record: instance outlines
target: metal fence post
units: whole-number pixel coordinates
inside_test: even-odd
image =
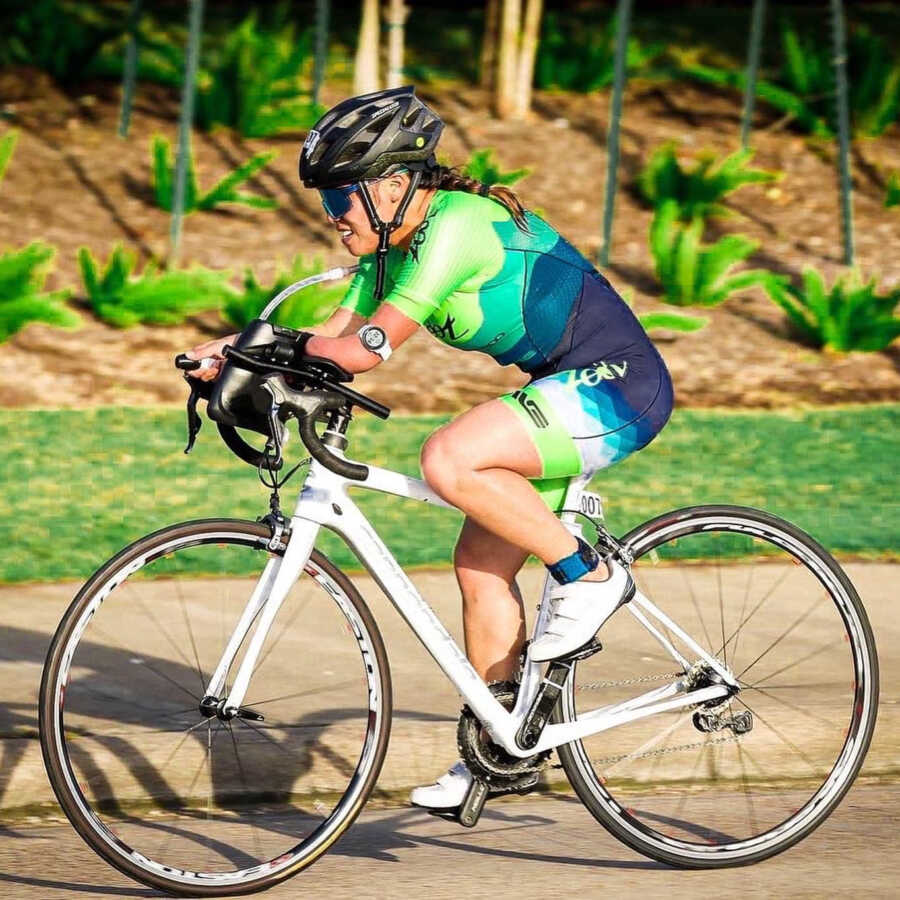
[[[131,113],[136,83],[137,61],[138,52],[137,47],[137,32],[142,3],[142,0],[131,0],[126,27],[128,36],[123,71],[123,81],[119,128],[118,133],[120,137],[127,137],[130,124]]]
[[[839,145],[839,181],[842,217],[842,228],[844,259],[845,265],[852,266],[854,261],[854,245],[852,203],[852,186],[849,157],[850,137],[848,86],[846,71],[847,49],[842,0],[831,0],[831,10],[838,127]]]
[[[316,0],[316,20],[315,51],[312,96],[312,103],[314,107],[318,105],[321,86],[324,80],[327,61],[330,0]]]
[[[600,265],[608,265],[609,261],[619,156],[619,134],[623,95],[626,76],[627,50],[633,0],[618,0],[616,16],[617,20],[613,93],[607,144],[608,158],[603,221],[603,241],[599,255]]]
[[[172,203],[172,214],[170,232],[170,263],[174,264],[178,260],[184,205],[184,199],[188,168],[190,161],[190,134],[193,118],[195,87],[199,55],[203,13],[203,0],[190,0],[189,31],[186,54],[186,62],[179,121],[178,144]]]
[[[748,49],[745,90],[741,126],[741,145],[745,150],[748,146],[755,101],[756,83],[761,51],[763,28],[766,6],[766,0],[754,0]]]

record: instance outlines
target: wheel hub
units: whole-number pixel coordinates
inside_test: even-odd
[[[264,721],[264,716],[248,708],[243,707],[235,708],[225,706],[226,698],[220,699],[208,694],[200,701],[199,710],[205,718],[215,717],[226,722],[235,718],[239,718],[252,721]]]

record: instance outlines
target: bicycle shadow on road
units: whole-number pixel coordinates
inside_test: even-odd
[[[401,862],[396,852],[426,846],[510,860],[519,860],[585,867],[646,870],[667,869],[664,864],[649,860],[624,860],[576,857],[566,854],[494,845],[493,838],[500,835],[502,843],[514,845],[526,830],[533,829],[530,841],[545,848],[552,843],[565,845],[565,841],[552,835],[558,824],[554,817],[517,812],[518,801],[502,802],[498,805],[486,808],[478,825],[472,829],[466,829],[432,816],[420,809],[410,808],[399,810],[391,816],[373,821],[357,821],[331,851],[330,855],[367,858],[383,862]],[[543,800],[552,808],[554,802],[581,802],[574,799],[545,795]]]

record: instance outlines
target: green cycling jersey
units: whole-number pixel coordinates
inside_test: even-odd
[[[646,343],[646,336],[627,306],[589,262],[542,219],[526,211],[527,229],[519,229],[506,207],[494,200],[465,192],[437,190],[424,220],[414,234],[408,252],[392,246],[387,257],[384,300],[429,330],[443,342],[464,350],[478,350],[493,356],[501,365],[514,364],[529,372],[553,366],[581,342],[577,338],[604,332],[603,344],[620,353],[627,347]],[[375,255],[366,256],[341,305],[369,318],[378,306],[373,297],[376,272]],[[593,315],[584,316],[584,295],[603,298],[603,329]],[[593,346],[588,355],[593,356],[605,348]]]

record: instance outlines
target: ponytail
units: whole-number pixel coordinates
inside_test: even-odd
[[[438,165],[423,172],[418,188],[454,191],[462,191],[488,197],[504,206],[509,212],[518,228],[525,232],[529,231],[525,214],[526,210],[515,193],[507,187],[496,185],[487,185],[471,177],[461,173],[457,168]]]

